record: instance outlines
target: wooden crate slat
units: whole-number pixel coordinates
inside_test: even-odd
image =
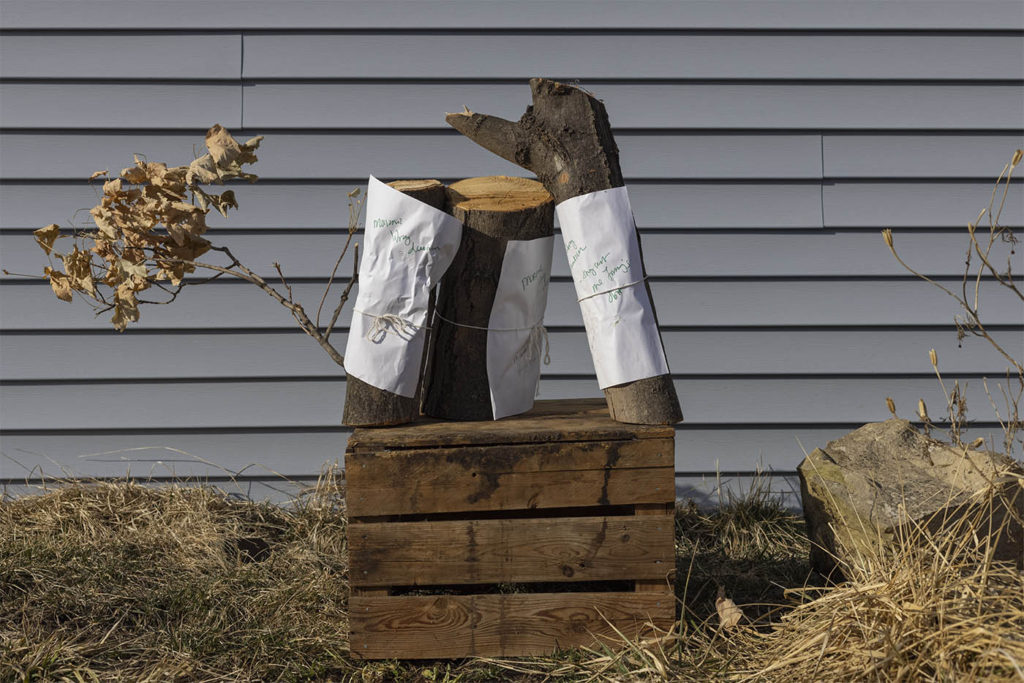
[[[653,579],[638,579],[635,583],[635,591],[639,593],[674,593],[674,562],[661,577]],[[674,501],[670,503],[638,504],[634,506],[634,513],[639,517],[648,517],[662,520],[674,530],[675,518],[675,507]]]
[[[672,438],[625,441],[571,442],[384,451],[376,453],[350,452],[344,456],[348,486],[347,509],[351,518],[400,514],[523,509],[670,502],[674,500],[674,446]]]
[[[391,449],[525,443],[540,443],[552,441],[578,441],[623,440],[673,437],[674,431],[671,425],[635,425],[619,423],[610,419],[604,399],[583,399],[537,401],[534,408],[526,413],[496,421],[458,422],[423,419],[412,424],[381,429],[364,429],[356,431],[349,440],[348,449],[354,452],[367,452]]]
[[[484,584],[515,582],[564,582],[647,579],[664,581],[666,574],[674,568],[673,543],[674,530],[670,519],[664,516],[620,516],[610,517],[468,520],[431,522],[385,522],[349,525],[350,579],[354,587],[374,586]]]
[[[557,649],[613,643],[619,640],[616,629],[628,638],[654,634],[648,622],[663,630],[670,628],[674,619],[674,598],[661,594],[610,592],[606,593],[516,594],[369,597],[353,596],[350,601],[351,627],[350,647],[353,656],[364,658],[451,658],[473,656],[520,656],[549,654]]]

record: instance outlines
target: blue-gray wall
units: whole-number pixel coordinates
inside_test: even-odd
[[[442,113],[469,108],[517,119],[530,99],[526,80],[535,74],[579,82],[605,101],[617,138],[686,422],[678,427],[676,464],[683,496],[711,491],[718,471],[733,482],[762,465],[789,474],[807,451],[865,422],[887,418],[886,395],[910,418],[922,396],[936,415],[944,402],[926,353],[936,347],[946,377],[966,380],[977,436],[998,431],[981,380],[1001,376],[1006,365],[981,339],[957,345],[951,298],[906,274],[885,247],[878,231],[892,226],[900,251],[918,270],[957,287],[968,223],[987,202],[994,178],[1024,138],[1024,2],[730,0],[683,2],[258,1],[6,0],[0,6],[0,266],[19,273],[39,273],[45,260],[30,231],[53,221],[65,224],[96,198],[84,180],[93,170],[128,166],[134,152],[174,164],[188,162],[208,126],[218,121],[240,137],[265,134],[256,186],[238,188],[241,209],[212,234],[265,275],[279,261],[301,300],[314,308],[341,242],[347,192],[372,172],[383,179],[524,173],[446,128]],[[344,373],[292,324],[286,311],[250,285],[222,281],[187,291],[172,306],[143,308],[141,323],[120,336],[83,305],[56,302],[46,283],[4,276],[0,288],[0,484],[37,480],[43,475],[240,476],[242,490],[257,497],[308,482],[342,453],[347,432],[340,425]],[[563,255],[558,255],[549,304],[552,358],[541,388],[543,398],[599,395]],[[984,315],[1006,347],[1021,350],[1024,308],[989,286]],[[1024,224],[1024,202],[1019,183],[1005,206],[1004,223]]]

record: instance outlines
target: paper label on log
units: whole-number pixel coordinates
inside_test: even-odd
[[[453,260],[461,239],[462,224],[454,217],[400,192],[371,176],[367,192],[365,230],[358,280],[358,289],[345,354],[345,372],[373,386],[402,396],[414,397],[419,379],[426,331],[429,290],[438,282]]]
[[[489,319],[487,343],[487,373],[494,419],[525,412],[532,408],[537,390],[541,363],[547,352],[547,340],[543,325],[551,267],[554,236],[529,240],[511,240],[507,242],[494,301]]]
[[[669,371],[649,296],[645,284],[638,240],[627,191],[624,186],[578,196],[557,204],[556,209],[599,383],[602,389],[641,379],[665,374]]]

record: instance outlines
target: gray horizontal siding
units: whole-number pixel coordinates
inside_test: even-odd
[[[257,79],[332,78],[375,78],[513,79],[521,81],[536,75],[567,79],[799,79],[803,80],[910,79],[1024,79],[1023,49],[1019,37],[1010,35],[978,40],[975,36],[926,34],[912,35],[788,35],[784,34],[606,35],[599,37],[571,33],[532,35],[489,35],[441,34],[421,35],[364,33],[360,34],[258,34],[246,36],[243,77]],[[408,59],[409,54],[431,54],[431,60]],[[487,55],[487,59],[467,59],[467,55]],[[995,71],[991,64],[1004,65]]]
[[[170,379],[185,376],[219,379],[246,377],[340,377],[345,373],[314,342],[298,331],[257,331],[204,333],[160,332],[119,335],[111,331],[85,335],[59,332],[7,335],[0,338],[5,353],[0,354],[0,376],[9,381],[93,380],[120,376]],[[954,328],[885,330],[882,344],[879,330],[841,329],[772,330],[670,329],[661,332],[672,371],[679,376],[714,374],[731,377],[754,375],[788,376],[817,374],[859,376],[883,374],[932,376],[928,350],[935,347],[941,360],[941,370],[948,374],[984,375],[999,367],[1003,359],[982,339],[969,339],[959,349]],[[587,344],[583,330],[550,330],[550,365],[541,366],[544,376],[590,376],[594,371],[589,355],[576,352]],[[1004,349],[1019,346],[1024,326],[992,331]],[[340,329],[334,342],[344,349],[346,333]],[[187,369],[181,366],[182,354],[190,358]]]
[[[83,35],[37,34],[26,35],[8,34],[0,38],[0,78],[49,79],[138,79],[157,80],[186,78],[196,80],[237,79],[241,71],[241,35],[153,34],[115,34],[101,32]]]
[[[444,112],[462,110],[462,106],[517,120],[530,99],[525,83],[429,83],[413,82],[293,83],[258,82],[239,85],[212,83],[37,83],[11,82],[0,84],[0,115],[6,127],[22,129],[204,129],[215,122],[236,127],[243,125],[253,129],[296,128],[445,129]],[[599,91],[616,127],[626,129],[778,129],[1019,130],[1024,96],[1019,84],[983,84],[888,84],[693,83],[679,84],[605,83],[589,86]]]
[[[747,179],[760,180],[840,178],[927,178],[992,179],[1016,148],[1024,147],[1024,136],[1008,134],[891,135],[741,134],[732,133],[654,134],[636,131],[615,135],[628,180],[703,179]],[[253,170],[264,180],[324,179],[359,179],[371,171],[382,178],[405,176],[458,178],[501,173],[521,176],[525,171],[451,132],[362,133],[342,131],[313,134],[268,132]],[[115,172],[131,162],[133,153],[174,164],[190,162],[193,149],[202,150],[202,134],[100,133],[96,134],[27,132],[0,134],[0,179],[27,178],[81,180],[103,167]],[[260,131],[239,131],[240,136],[255,135]],[[61,158],[58,168],[52,161]]]
[[[643,230],[672,229],[765,229],[810,230],[847,227],[866,228],[905,227],[936,228],[963,228],[989,200],[993,182],[844,182],[836,180],[824,185],[775,181],[752,183],[664,183],[634,182],[628,189],[638,226]],[[240,206],[227,220],[211,215],[210,226],[230,225],[232,229],[344,228],[347,224],[347,193],[363,181],[304,184],[262,182],[254,186],[235,186]],[[53,222],[88,226],[86,210],[97,202],[97,189],[82,183],[74,185],[0,184],[0,220],[6,228],[34,228]],[[1023,225],[1022,184],[1015,184],[1004,209],[1003,225]]]
[[[9,423],[23,430],[95,429],[180,429],[203,428],[322,428],[337,424],[344,404],[345,383],[343,378],[319,378],[310,380],[248,381],[181,380],[55,384],[7,384],[0,395],[0,409]],[[761,425],[800,424],[834,424],[841,415],[844,422],[861,423],[889,418],[884,397],[891,396],[904,411],[911,414],[922,397],[938,418],[945,403],[935,377],[858,377],[845,379],[749,377],[675,380],[686,421],[691,425],[730,425],[739,421]],[[539,398],[550,399],[590,397],[600,394],[595,378],[541,378]],[[987,400],[980,379],[968,382],[963,394],[971,406]]]
[[[523,175],[525,171],[461,137],[457,132],[360,132],[340,131],[315,134],[268,132],[258,154],[261,160],[252,168],[263,180],[313,179],[317,180],[362,178],[371,172],[380,177],[432,177],[459,178],[494,174]],[[622,160],[632,179],[720,178],[725,179],[820,179],[822,174],[821,137],[816,135],[685,135],[677,134],[653,135],[635,131],[615,136]],[[203,134],[183,133],[163,136],[112,132],[85,136],[79,133],[10,133],[0,136],[0,178],[84,179],[100,167],[117,171],[131,161],[133,154],[145,153],[149,158],[184,164],[191,161],[193,148],[202,149]],[[995,162],[1001,161],[1015,141],[1011,135],[981,137],[993,163],[986,171],[987,179]],[[59,155],[63,162],[55,169],[51,160]]]
[[[660,183],[638,182],[630,184],[629,195],[638,225],[645,229],[676,228],[732,228],[817,229],[822,227],[821,188],[819,184],[771,181],[758,183]],[[340,228],[348,225],[347,194],[355,187],[363,187],[364,179],[346,182],[306,184],[261,182],[253,186],[239,185],[234,188],[241,208],[226,221],[218,216],[212,216],[208,223],[213,226],[229,223],[233,228]],[[51,185],[0,184],[0,196],[13,197],[2,210],[4,225],[35,227],[52,221],[71,220],[76,212],[96,204],[96,191],[83,183],[73,193],[64,189],[54,193]],[[921,220],[934,216],[940,226],[949,226],[955,217],[939,212],[928,213],[928,207],[922,207]],[[974,196],[985,196],[990,189],[990,183],[977,183]],[[79,224],[88,217],[87,212],[77,215]],[[43,205],[32,205],[37,198]],[[45,212],[35,206],[46,206]]]
[[[133,128],[206,129],[214,123],[236,128],[242,125],[241,85],[206,83],[170,84],[155,83],[145,84],[28,83],[0,83],[0,119],[6,128],[96,128],[129,129]]]
[[[631,0],[519,0],[514,4],[468,0],[437,0],[428,3],[417,0],[303,0],[299,2],[278,0],[246,0],[246,11],[240,12],[237,0],[207,0],[201,4],[204,28],[243,29],[538,29],[671,29],[930,30],[1024,30],[1024,19],[1018,2],[1011,0],[836,0],[825,2],[818,0],[646,0],[641,3]],[[6,0],[0,7],[0,23],[8,29],[126,29],[149,30],[155,27],[180,30],[197,28],[196,14],[182,11],[177,3],[140,3],[136,0]]]
[[[609,79],[712,79],[891,80],[1024,79],[1020,37],[1006,34],[979,41],[976,36],[957,34],[880,35],[746,34],[612,34],[599,37],[579,33],[490,35],[432,33],[428,35],[383,33],[295,34],[255,34],[244,36],[245,67],[241,63],[240,34],[176,34],[138,35],[100,32],[81,35],[35,33],[6,35],[0,47],[0,77],[38,79],[52,78],[221,79],[264,79],[513,79],[521,81],[539,74],[554,78]],[[431,60],[408,59],[416,54],[431,54]],[[487,60],[465,58],[486,53]],[[145,53],[145,61],[132,57]]]
[[[727,231],[678,234],[661,231],[642,235],[646,271],[650,277],[790,277],[795,273],[810,277],[904,276],[909,274],[892,255],[878,232],[764,234]],[[273,263],[279,263],[286,276],[292,278],[328,278],[336,262],[338,253],[346,238],[342,233],[289,234],[264,232],[247,234],[227,233],[215,241],[227,247],[245,264],[263,277],[276,281],[277,275]],[[957,276],[963,273],[963,255],[968,243],[966,232],[895,231],[901,256],[930,276]],[[11,263],[45,262],[44,254],[32,235],[23,231],[17,234],[0,233],[0,250]],[[571,274],[560,238],[554,250],[552,276],[567,278]],[[991,256],[996,262],[1005,263],[1012,245],[999,241],[993,247]],[[346,276],[352,272],[354,250],[350,249],[337,271]],[[70,240],[58,240],[55,245],[58,251],[71,250]],[[216,254],[202,259],[212,263],[220,263]],[[357,243],[363,239],[360,232],[352,240]],[[0,276],[1,280],[15,280],[13,276]]]
[[[613,124],[620,128],[674,129],[729,128],[783,129],[804,128],[829,129],[953,129],[994,130],[1019,129],[1024,105],[1024,93],[1018,84],[833,84],[687,83],[683,84],[605,83],[588,86],[599,91]],[[444,112],[461,111],[463,107],[518,120],[530,98],[525,83],[403,83],[400,88],[388,83],[257,83],[244,87],[245,126],[255,128],[444,128]],[[132,110],[131,94],[110,86],[109,94],[113,101]],[[138,125],[125,116],[117,118],[127,126]],[[31,127],[31,116],[24,119]]]
[[[692,326],[755,327],[770,326],[841,326],[942,325],[950,323],[957,310],[951,299],[930,284],[916,280],[808,280],[793,277],[777,280],[744,280],[652,281],[651,286],[662,327]],[[144,308],[140,322],[132,329],[289,328],[295,324],[287,310],[251,284],[215,282],[183,292],[171,306]],[[56,300],[47,284],[8,283],[0,287],[0,306],[5,330],[86,330],[109,329],[109,313],[98,319],[82,301],[75,305]],[[551,283],[545,324],[555,327],[582,327],[582,321],[572,283],[561,281]],[[982,283],[981,296],[987,298],[983,313],[988,325],[1021,325],[1023,312],[1019,300],[1005,294],[991,281]],[[323,283],[299,282],[292,285],[296,300],[314,311],[323,293]],[[960,279],[946,279],[946,286],[959,287]]]
[[[0,11],[0,265],[14,272],[39,272],[45,260],[28,232],[95,204],[97,191],[82,180],[95,170],[128,166],[133,153],[172,163],[188,163],[208,126],[218,121],[240,137],[265,134],[256,186],[235,185],[242,208],[227,220],[211,218],[214,234],[264,275],[279,260],[307,308],[315,308],[344,233],[346,193],[368,176],[457,178],[520,171],[446,128],[443,112],[470,108],[518,119],[530,97],[525,78],[541,74],[581,80],[605,101],[616,135],[686,422],[677,427],[677,494],[709,500],[719,482],[708,472],[791,471],[807,451],[868,420],[884,419],[887,394],[908,417],[923,396],[934,414],[943,403],[926,351],[936,347],[945,377],[965,379],[979,436],[993,431],[981,377],[1001,378],[1006,363],[980,339],[956,340],[951,299],[905,273],[877,234],[889,226],[910,265],[957,288],[965,243],[963,228],[987,202],[996,173],[1024,141],[1024,6],[1015,1],[916,2],[762,0],[613,2],[307,1],[203,2],[201,21],[176,5],[115,0],[6,0]],[[349,431],[340,426],[344,373],[299,331],[285,310],[248,284],[220,282],[185,292],[173,306],[145,308],[138,333],[116,334],[84,306],[57,302],[45,284],[3,277],[0,294],[0,481],[50,474],[222,476],[242,471],[241,487],[273,497],[297,491],[342,452]],[[564,257],[557,252],[549,308],[552,365],[544,367],[543,398],[599,395]],[[984,318],[1008,350],[1023,346],[1024,308],[988,282],[983,286]],[[1016,184],[1007,202],[1003,223],[1024,226],[1024,183]],[[779,475],[771,485],[793,497],[793,479]],[[735,476],[722,483],[733,490],[749,480]],[[334,340],[343,347],[347,314]],[[1013,270],[1024,272],[1020,250]]]

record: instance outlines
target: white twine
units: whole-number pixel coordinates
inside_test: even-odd
[[[434,313],[436,317],[454,326],[485,331],[520,331],[529,330],[530,334],[515,355],[516,362],[528,362],[538,357],[543,347],[544,353],[543,361],[545,365],[550,365],[550,350],[548,333],[542,320],[529,327],[497,328],[484,327],[460,323],[446,318],[435,309]]]
[[[415,334],[417,329],[430,329],[423,326],[417,325],[394,314],[376,314],[354,309],[355,313],[374,318],[374,323],[366,330],[365,338],[376,344],[381,343],[390,331],[394,331],[400,337],[407,340],[412,338]]]
[[[643,283],[649,278],[645,275],[642,279],[617,286],[582,297],[577,300],[580,303],[588,299],[614,292]]]

